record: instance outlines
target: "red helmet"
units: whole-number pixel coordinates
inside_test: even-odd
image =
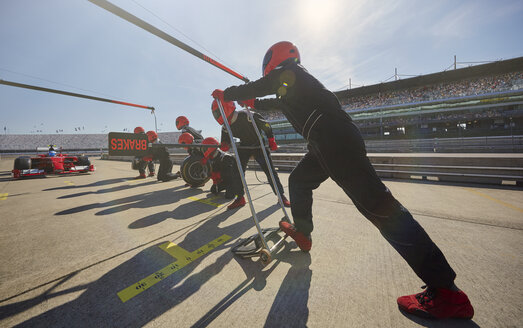
[[[183,132],[179,137],[178,142],[180,144],[192,144],[194,141],[194,139],[193,135],[187,132]],[[189,148],[185,147],[183,147],[187,150]]]
[[[300,63],[300,56],[299,52],[297,48],[293,43],[286,41],[282,41],[275,44],[269,48],[264,57],[262,67],[262,72],[264,77],[275,68],[281,65],[288,60],[291,60]]]
[[[224,121],[221,115],[221,113],[218,106],[217,100],[215,99],[212,104],[212,112],[214,117],[220,125],[224,125]],[[236,108],[236,107],[233,101],[229,101],[231,102],[223,102],[223,108],[225,113],[230,123],[230,119]]]
[[[145,133],[145,131],[143,127],[139,126],[135,128],[134,131],[135,134]]]
[[[205,159],[209,159],[212,154],[217,150],[220,143],[219,143],[217,139],[212,137],[207,137],[209,138],[205,138],[202,142],[202,145],[216,145],[216,147],[202,148],[202,152],[204,153],[204,157]]]
[[[158,136],[156,132],[151,130],[152,131],[147,131],[146,135],[147,135],[149,142],[153,142],[157,140],[158,138]]]
[[[188,125],[189,125],[189,120],[184,116],[180,116],[176,118],[176,126],[178,130],[180,130],[184,127]]]

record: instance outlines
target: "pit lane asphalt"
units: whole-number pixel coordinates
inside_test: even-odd
[[[314,192],[315,228],[311,253],[302,253],[290,239],[266,268],[255,260],[238,258],[229,251],[239,238],[254,234],[255,230],[248,205],[236,211],[226,211],[226,200],[209,195],[210,182],[202,189],[187,188],[181,180],[161,183],[152,178],[134,182],[130,163],[92,159],[97,169],[94,174],[29,179],[14,181],[10,177],[13,159],[3,158],[0,163],[0,327],[188,327],[193,326],[234,327],[515,327],[523,324],[523,260],[523,191],[514,187],[425,183],[406,181],[384,181],[394,194],[412,213],[442,250],[458,275],[455,283],[469,295],[476,312],[473,320],[426,321],[400,312],[396,304],[397,296],[418,292],[422,283],[374,227],[359,213],[337,185],[329,179]],[[119,292],[162,270],[177,260],[159,247],[170,241],[191,253],[223,235],[232,237],[196,259],[185,263],[182,268],[141,292],[136,292],[124,303],[118,296]],[[274,227],[283,215],[269,186],[258,181],[253,171],[247,171],[247,178],[262,227]],[[287,191],[288,173],[280,173],[280,177]],[[258,172],[259,180],[266,181],[265,174]]]

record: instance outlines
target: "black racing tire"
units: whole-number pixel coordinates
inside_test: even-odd
[[[211,175],[212,169],[209,163],[202,165],[201,160],[204,157],[200,154],[192,154],[184,159],[180,167],[180,172],[182,177],[184,181],[192,187],[198,187],[202,186],[209,181]]]
[[[78,156],[77,159],[77,166],[89,166],[92,164],[87,156]]]
[[[27,156],[23,156],[15,159],[14,164],[14,169],[18,170],[22,170],[31,169],[31,158]]]

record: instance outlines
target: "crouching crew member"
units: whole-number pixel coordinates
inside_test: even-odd
[[[189,126],[189,120],[184,116],[180,116],[176,118],[175,123],[178,130],[183,131],[179,138],[178,143],[182,144],[190,144],[195,143],[200,144],[204,139],[201,133],[193,128]],[[199,148],[191,147],[185,147],[189,155],[202,155]],[[181,172],[179,170],[176,174],[181,176]],[[187,187],[189,184],[186,184]]]
[[[343,110],[335,94],[328,90],[300,64],[300,55],[296,46],[290,42],[275,43],[266,53],[262,67],[263,77],[250,83],[214,91],[212,95],[222,101],[242,101],[257,110],[277,109],[283,113],[295,130],[308,141],[308,152],[292,172],[289,178],[289,186],[294,224],[281,221],[280,228],[295,240],[299,247],[304,251],[310,250],[312,245],[311,234],[313,230],[312,212],[313,190],[330,177],[338,184],[352,201],[361,214],[377,227],[383,236],[426,284],[426,289],[421,293],[399,297],[397,302],[401,310],[416,315],[435,318],[458,318],[469,319],[473,317],[474,310],[466,294],[457,288],[454,282],[456,275],[440,250],[420,225],[382,182],[369,161],[361,134],[349,115]],[[270,99],[253,99],[268,95],[277,95]]]
[[[236,111],[234,102],[226,102],[223,107],[232,131],[234,137],[240,139],[238,154],[242,167],[245,172],[249,159],[253,157],[263,170],[274,193],[275,191],[268,167],[261,149],[259,139],[246,111]],[[253,113],[254,120],[259,130],[264,132],[267,137],[268,143],[271,150],[275,151],[278,147],[275,141],[271,125],[258,113]],[[290,207],[290,203],[284,195],[284,190],[273,164],[269,149],[264,145],[270,165],[277,187],[282,199],[284,206]],[[221,141],[222,145],[221,149],[227,151],[230,146],[230,136],[225,126],[222,126]],[[224,122],[215,99],[212,104],[212,109],[213,115],[219,124],[223,125]]]
[[[160,164],[157,176],[157,180],[165,182],[179,178],[179,174],[175,174],[171,173],[173,164],[170,158],[167,148],[165,146],[161,147],[152,147],[152,155],[146,159],[153,160],[159,160]],[[149,142],[156,144],[160,144],[157,133],[154,131],[149,131],[145,134],[147,134]]]
[[[193,128],[189,126],[189,120],[184,116],[178,116],[175,121],[177,129],[181,131],[183,135],[183,133],[188,133],[192,135],[194,139],[193,141],[196,143],[201,143],[204,139],[202,135],[198,131]]]
[[[137,169],[138,167],[139,175],[134,179],[145,179],[146,177],[146,168],[148,168],[149,172],[148,176],[151,177],[155,176],[155,170],[154,163],[151,158],[150,161],[148,157],[141,157],[137,156],[134,160],[136,163]],[[145,131],[143,127],[139,126],[134,129],[134,133],[137,134],[145,134]]]
[[[211,192],[215,194],[225,189],[225,198],[228,199],[236,198],[234,202],[228,206],[228,210],[243,207],[246,203],[244,196],[244,191],[235,158],[230,154],[219,149],[218,150],[219,142],[214,138],[210,137],[203,140],[202,145],[216,145],[216,147],[202,148],[204,156],[203,160],[204,164],[209,162],[212,168],[212,172],[211,177],[213,181],[213,185],[211,188]]]
[[[178,141],[179,144],[184,144],[189,145],[193,144],[194,140],[194,136],[189,133],[185,132],[179,136]],[[184,147],[184,148],[188,153],[190,155],[196,150],[199,152],[195,147]]]

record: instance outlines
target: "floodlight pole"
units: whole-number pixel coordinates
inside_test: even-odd
[[[151,114],[154,116],[155,126],[155,131],[158,132],[157,125],[157,119],[155,113],[155,111],[154,106],[151,110]]]
[[[121,105],[147,109],[151,110],[151,112],[154,116],[155,122],[155,131],[157,131],[157,121],[155,113],[155,107],[142,105],[126,102],[104,98],[87,95],[60,90],[48,88],[25,84],[9,81],[4,80],[0,79],[0,84],[16,87],[46,92],[58,94],[75,97],[87,99],[104,102],[112,103]]]
[[[145,109],[154,110],[154,107],[141,105],[132,103],[115,100],[87,95],[49,88],[47,88],[31,85],[14,82],[0,79],[0,84],[16,87],[29,89],[46,92],[59,94],[76,97],[99,101],[112,103],[121,105],[141,108]]]

